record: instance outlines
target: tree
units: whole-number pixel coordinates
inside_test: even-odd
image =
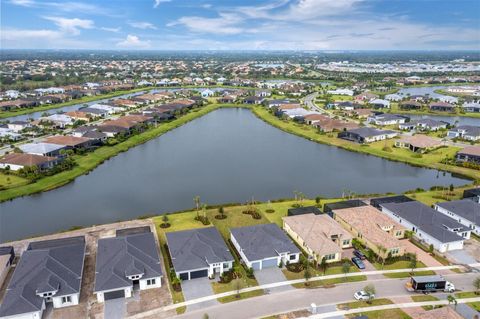
[[[476,291],[475,290],[475,294],[477,294],[478,296],[480,289],[480,277],[478,277],[474,279],[473,284],[474,287]]]
[[[434,250],[434,248],[433,244],[430,244],[428,250],[429,253],[432,254],[433,254]]]
[[[371,303],[371,302],[375,297],[376,290],[374,285],[372,284],[370,284],[364,287],[364,291],[369,295],[369,301],[368,299],[367,303]]]
[[[456,298],[452,295],[448,295],[447,298],[447,299],[449,306],[452,302],[453,303],[455,308],[456,310],[457,303],[458,303]]]
[[[236,295],[235,295],[237,299],[240,298],[240,291],[243,287],[243,283],[241,279],[235,279],[235,281],[233,283],[234,290],[236,291]]]
[[[165,224],[167,224],[169,220],[168,215],[168,213],[165,213],[162,217],[162,222]]]
[[[409,266],[411,269],[412,274],[413,272],[415,267],[416,269],[417,265],[417,257],[416,253],[412,255],[409,262]]]
[[[308,282],[309,280],[312,276],[310,268],[309,260],[305,259],[304,264],[304,273],[305,285],[308,286],[309,284]]]
[[[342,265],[342,272],[343,272],[345,276],[345,281],[346,279],[346,274],[350,272],[351,264],[348,262],[344,262]]]
[[[322,269],[324,276],[325,274],[327,269],[327,265],[328,265],[326,261],[326,258],[324,257],[322,257],[320,264],[320,268]]]
[[[200,201],[200,196],[197,195],[194,197],[194,201],[196,209],[197,214],[197,218],[199,217]]]
[[[224,210],[224,208],[223,207],[219,207],[218,211],[220,216],[221,216],[222,220],[223,219],[225,215]]]

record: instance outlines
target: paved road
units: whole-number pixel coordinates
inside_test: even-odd
[[[177,317],[184,319],[196,319],[201,318],[203,314],[207,313],[210,319],[218,319],[225,318],[234,319],[255,318],[262,317],[277,313],[286,313],[295,310],[308,308],[311,303],[323,306],[345,302],[352,300],[353,293],[361,289],[368,283],[364,282],[358,282],[356,283],[341,284],[329,289],[324,288],[312,289],[299,289],[271,294],[239,301],[232,303],[223,304],[203,309],[200,311],[189,312]],[[370,280],[369,283],[374,284],[376,288],[378,298],[407,295],[404,285],[407,279],[380,279],[378,280]],[[474,273],[466,274],[454,274],[445,276],[446,279],[453,282],[459,290],[473,290],[472,280],[479,275]]]

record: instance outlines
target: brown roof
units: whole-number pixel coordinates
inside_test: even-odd
[[[342,219],[362,234],[363,237],[377,246],[382,246],[388,249],[402,247],[402,243],[392,235],[397,230],[403,230],[406,228],[371,206],[363,206],[361,207],[357,207],[341,209],[333,211],[335,215]],[[388,229],[390,233],[387,232]]]
[[[412,145],[412,146],[420,148],[429,148],[436,147],[441,145],[441,141],[435,138],[425,135],[418,134],[416,135],[410,136],[406,136],[400,139],[399,142],[401,142]]]
[[[328,116],[320,114],[310,114],[303,117],[305,118],[303,119],[312,121],[321,120],[328,120],[329,118]]]
[[[284,223],[301,238],[308,247],[316,253],[321,256],[328,254],[338,253],[342,251],[339,245],[332,240],[332,236],[336,236],[340,240],[352,239],[350,233],[345,230],[332,218],[326,215],[304,214],[302,215],[283,217]]]
[[[65,114],[73,118],[90,118],[92,114],[80,111],[68,111],[70,112],[66,112]]]
[[[455,107],[451,104],[446,102],[441,102],[442,101],[438,102],[434,102],[430,103],[430,107],[434,106],[445,107]]]
[[[70,146],[76,146],[90,141],[90,139],[82,137],[69,136],[57,135],[58,136],[53,136],[45,139],[44,142],[54,144]]]
[[[292,103],[294,104],[283,104],[278,107],[279,110],[285,110],[292,109],[301,108],[301,105],[297,103]]]
[[[31,154],[21,153],[12,153],[5,155],[1,160],[0,158],[0,163],[11,164],[15,165],[28,166],[39,165],[47,162],[54,161],[57,159],[55,157],[51,157]]]
[[[341,120],[328,119],[328,120],[315,123],[313,125],[320,128],[324,131],[326,132],[330,132],[334,130],[343,131],[341,130],[348,129],[346,130],[358,128],[359,126],[357,123],[340,121]]]
[[[126,128],[128,129],[136,126],[137,124],[145,122],[151,119],[151,118],[146,116],[140,115],[127,115],[119,118],[115,120],[106,121],[100,126],[114,126]]]
[[[426,311],[422,313],[421,318],[424,319],[464,319],[464,317],[457,313],[455,310],[450,307],[443,307],[435,309]]]
[[[459,151],[460,154],[463,154],[476,156],[480,156],[480,146],[468,146]]]

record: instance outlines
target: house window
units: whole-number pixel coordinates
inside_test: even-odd
[[[397,237],[402,235],[402,231],[396,231],[396,235]]]
[[[296,256],[294,255],[290,255],[289,258],[289,260],[295,260],[296,258]]]
[[[336,254],[328,254],[330,255],[326,255],[324,256],[325,260],[332,260],[336,258]]]
[[[71,303],[72,301],[71,296],[63,296],[61,300],[62,304],[67,303]]]
[[[156,279],[148,279],[147,282],[147,286],[154,285],[156,284]]]
[[[350,240],[343,240],[343,246],[346,246],[350,244]]]
[[[395,255],[399,253],[399,249],[398,248],[394,248],[396,249],[393,249],[390,251],[392,255]]]
[[[223,266],[224,269],[228,269],[230,266],[230,264],[228,263],[224,263]]]

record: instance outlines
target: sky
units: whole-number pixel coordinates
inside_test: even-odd
[[[450,50],[471,49],[480,50],[480,0],[244,0],[78,0],[1,0],[1,19],[0,42],[2,48],[29,49],[79,49],[168,50],[413,50]]]

